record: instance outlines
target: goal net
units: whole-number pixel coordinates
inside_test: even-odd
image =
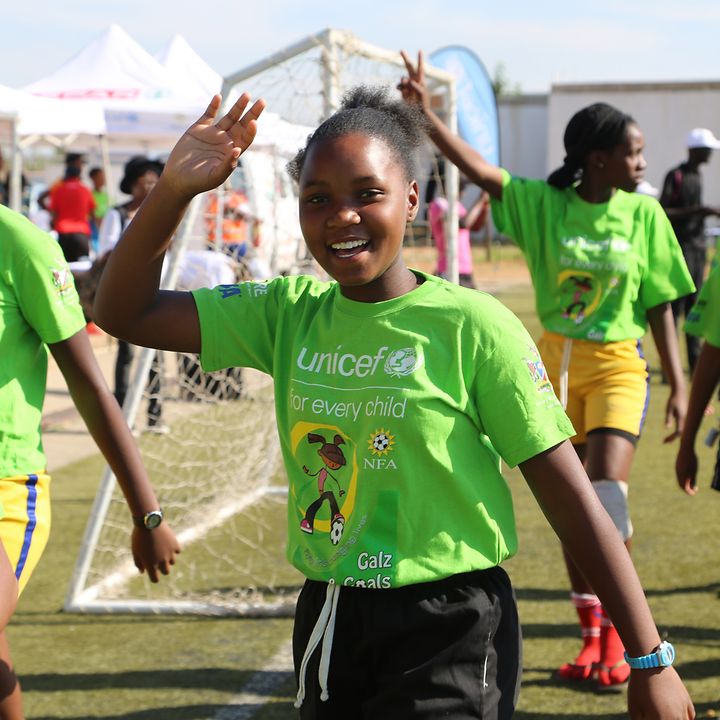
[[[65,604],[67,612],[186,613],[222,615],[291,615],[303,578],[286,561],[287,492],[276,431],[272,380],[257,371],[235,368],[210,374],[202,373],[197,356],[138,349],[124,412],[130,426],[139,429],[138,443],[151,480],[167,518],[184,549],[170,575],[155,586],[135,569],[129,549],[131,525],[128,511],[110,468],[104,470]],[[357,84],[395,86],[402,71],[399,54],[366,45],[347,33],[328,30],[226,79],[224,98],[234,98],[243,90],[265,97],[276,116],[272,121],[275,134],[259,132],[257,151],[271,154],[269,180],[259,181],[249,152],[243,156],[243,184],[255,213],[265,203],[265,216],[280,216],[287,194],[287,178],[275,176],[283,171],[289,148],[278,141],[287,124],[296,127],[314,127],[337,107],[344,91]],[[165,287],[189,289],[183,275],[195,248],[213,247],[206,220],[207,197],[195,198],[169,255],[163,282]],[[440,107],[452,124],[454,86],[451,77],[432,69],[428,73]],[[301,253],[275,246],[266,256],[272,273],[302,270]],[[226,260],[225,272],[236,273],[230,282],[245,282],[251,262]],[[162,413],[159,421],[155,415],[159,403]]]

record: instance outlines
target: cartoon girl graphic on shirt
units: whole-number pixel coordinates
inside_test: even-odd
[[[325,465],[313,473],[304,465],[303,470],[306,474],[317,478],[317,484],[319,497],[308,506],[304,517],[300,524],[301,530],[309,534],[313,534],[315,517],[325,501],[329,503],[331,514],[331,523],[330,538],[333,545],[337,545],[342,536],[345,522],[345,518],[341,513],[333,490],[327,489],[326,484],[329,477],[337,486],[339,498],[345,494],[345,490],[341,489],[339,481],[330,471],[338,469],[346,465],[346,459],[340,447],[345,442],[339,434],[334,435],[333,442],[327,442],[323,436],[315,433],[308,433],[307,438],[309,443],[323,443],[317,452]]]
[[[563,313],[563,318],[573,319],[575,323],[579,324],[584,320],[588,302],[587,296],[593,289],[593,283],[591,278],[587,276],[572,275],[565,280],[572,284],[573,292],[573,297]]]

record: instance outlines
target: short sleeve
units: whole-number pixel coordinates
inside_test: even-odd
[[[278,309],[285,291],[283,277],[270,282],[245,282],[195,290],[192,294],[197,307],[201,332],[201,365],[206,372],[232,367],[252,367],[272,375]]]
[[[702,337],[713,347],[720,348],[720,262],[714,266],[701,289],[697,301],[690,312],[684,325],[685,332]]]
[[[543,181],[512,177],[505,169],[501,169],[503,188],[501,199],[491,198],[491,207],[493,220],[497,229],[502,233],[510,238],[525,252],[528,248],[528,244],[532,244],[537,237],[542,224],[539,220],[538,215],[542,210],[545,204],[544,197],[547,191],[547,184]]]
[[[537,348],[522,324],[510,311],[503,307],[498,312],[496,319],[500,328],[491,343],[490,354],[478,372],[475,388],[475,396],[482,425],[493,446],[510,468],[560,443],[575,434],[572,426],[556,396]]]
[[[18,304],[23,315],[28,323],[45,343],[51,344],[63,341],[80,331],[86,325],[72,275],[68,267],[58,243],[48,235],[34,228],[29,230],[28,237],[22,239],[24,254],[17,266],[13,277]]]
[[[646,268],[640,291],[641,302],[645,308],[649,309],[666,302],[670,302],[695,292],[695,287],[689,272],[681,249],[669,220],[661,205],[652,198],[647,198],[648,214],[646,221],[647,225],[648,253]]]

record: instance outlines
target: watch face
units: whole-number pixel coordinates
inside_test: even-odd
[[[144,519],[144,524],[146,528],[151,530],[158,527],[162,521],[163,517],[161,512],[157,511],[154,511],[147,514]]]
[[[659,649],[659,655],[661,663],[665,666],[668,666],[672,664],[675,658],[675,651],[673,645],[668,642],[663,642]]]

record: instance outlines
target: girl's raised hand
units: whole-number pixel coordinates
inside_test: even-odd
[[[429,97],[425,83],[423,51],[418,51],[418,57],[417,64],[415,67],[406,52],[401,50],[400,53],[406,67],[408,75],[402,77],[398,86],[404,100],[409,103],[418,104],[422,107],[423,111],[429,110]]]
[[[244,92],[227,113],[216,123],[215,119],[221,103],[221,95],[215,95],[202,116],[184,133],[171,152],[162,175],[163,184],[170,187],[184,198],[189,199],[195,195],[214,188],[223,183],[237,165],[239,157],[253,142],[257,129],[257,119],[265,108],[265,100],[259,99],[246,111],[251,96]]]

